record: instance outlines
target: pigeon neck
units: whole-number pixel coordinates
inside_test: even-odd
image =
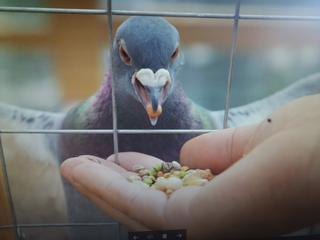
[[[108,71],[105,76],[104,80],[100,88],[94,96],[95,96],[95,100],[93,104],[95,108],[97,108],[98,111],[105,111],[105,110],[110,108],[109,104],[110,105],[112,105],[112,99],[111,76],[110,71]]]

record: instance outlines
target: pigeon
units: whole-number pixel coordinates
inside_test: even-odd
[[[178,72],[183,64],[184,58],[179,46],[179,34],[175,27],[161,17],[134,16],[127,19],[117,30],[112,48],[115,86],[114,90],[116,102],[117,124],[119,129],[223,129],[224,110],[210,111],[198,105],[186,96],[178,79]],[[111,223],[101,226],[76,228],[70,226],[67,239],[117,239],[117,232],[112,219],[99,210],[96,206],[83,196],[65,179],[59,179],[58,166],[69,157],[88,154],[105,158],[114,153],[113,138],[111,134],[92,133],[88,134],[63,133],[59,134],[1,134],[3,142],[14,203],[17,214],[18,222],[44,223],[66,221],[66,214],[70,223]],[[95,94],[65,113],[53,113],[29,110],[0,103],[0,129],[45,129],[49,130],[60,129],[112,129],[112,105],[111,72],[109,68],[101,86]],[[229,110],[227,127],[235,127],[262,121],[273,111],[296,98],[320,92],[320,73],[305,78],[267,98]],[[148,154],[166,161],[179,160],[180,149],[185,142],[198,135],[194,133],[182,134],[155,134],[119,134],[119,152],[132,151]],[[48,237],[38,236],[32,239],[51,239]],[[122,228],[121,234],[125,234],[128,229]],[[66,236],[61,233],[61,239]],[[27,178],[23,177],[27,173]]]

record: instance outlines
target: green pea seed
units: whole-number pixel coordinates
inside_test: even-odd
[[[153,169],[152,169],[147,173],[151,176],[157,177],[155,176],[157,176],[157,172]]]
[[[159,164],[156,164],[153,168],[156,172],[160,171],[162,169],[162,165],[158,163]]]
[[[152,179],[148,178],[146,178],[142,181],[145,183],[149,185],[149,186],[153,183]]]

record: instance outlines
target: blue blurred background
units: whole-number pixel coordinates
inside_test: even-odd
[[[108,32],[106,16],[0,12],[0,101],[31,108],[55,111],[64,110],[88,97],[98,89],[103,79],[107,66]],[[308,21],[240,20],[230,103],[231,107],[242,105],[265,97],[304,77],[320,70],[320,21]],[[233,20],[223,19],[165,18],[180,31],[181,49],[185,56],[185,64],[178,76],[188,96],[196,102],[211,110],[224,109],[232,38]],[[233,14],[235,9],[235,1],[231,0],[157,0],[118,0],[113,2],[113,8],[117,10],[134,10],[151,11],[217,13]],[[320,1],[316,0],[295,1],[265,0],[255,1],[243,0],[239,14],[306,16],[320,16]],[[107,0],[90,1],[36,0],[23,1],[19,0],[0,0],[0,6],[43,7],[89,9],[107,9]],[[128,17],[114,16],[113,22],[114,30]]]

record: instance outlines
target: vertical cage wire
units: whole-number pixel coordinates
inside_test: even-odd
[[[108,24],[109,38],[109,42],[110,60],[109,58],[110,65],[110,69],[112,88],[112,101],[113,131],[113,138],[114,150],[115,162],[118,166],[119,164],[118,153],[119,151],[118,146],[118,142],[117,121],[116,101],[115,94],[115,86],[113,56],[113,41],[112,12],[112,0],[108,0],[107,3],[107,8]],[[117,236],[118,240],[122,239],[121,238],[121,235],[120,224],[118,221],[116,227]]]
[[[231,86],[233,71],[234,60],[236,49],[237,34],[238,30],[238,25],[240,9],[240,4],[241,0],[237,0],[236,2],[235,11],[233,28],[233,32],[232,43],[230,60],[228,77],[227,90],[226,94],[225,109],[223,125],[224,130],[226,128],[227,128],[228,119],[229,105],[230,94]]]
[[[112,0],[108,0],[107,10],[72,9],[35,8],[15,7],[0,7],[0,12],[20,12],[43,13],[77,14],[107,15],[108,19],[109,40],[110,54],[110,71],[112,82],[112,95],[113,127],[112,131],[105,130],[100,132],[108,134],[113,134],[114,144],[114,149],[116,161],[118,164],[118,133],[138,133],[142,134],[153,133],[185,133],[191,131],[169,130],[158,130],[154,131],[150,130],[118,130],[117,128],[116,103],[114,93],[114,81],[113,56],[112,52],[113,42],[113,38],[112,19],[113,15],[119,15],[134,16],[132,15],[149,16],[176,17],[197,18],[209,18],[234,19],[232,41],[230,61],[229,66],[228,79],[223,126],[226,129],[228,121],[229,102],[231,85],[233,73],[234,58],[236,53],[236,47],[238,28],[238,23],[240,19],[247,20],[280,20],[303,21],[320,21],[320,17],[314,16],[284,16],[262,15],[240,15],[240,10],[241,0],[236,0],[235,5],[235,14],[219,14],[197,13],[158,12],[144,11],[112,10]],[[12,221],[12,225],[6,226],[0,226],[0,230],[4,228],[13,228],[14,230],[16,239],[19,239],[19,228],[26,227],[49,227],[84,226],[116,226],[119,240],[120,238],[120,225],[118,222],[116,225],[108,223],[103,224],[99,223],[69,224],[17,224],[15,217],[14,211],[6,169],[4,155],[4,151],[1,140],[1,133],[26,133],[24,134],[33,133],[75,133],[82,132],[87,134],[96,132],[98,131],[86,130],[81,131],[63,130],[40,131],[26,130],[0,130],[0,153],[1,163],[3,168],[6,188]],[[206,130],[204,131],[190,130],[194,132],[209,132]]]
[[[118,148],[118,142],[117,121],[117,114],[116,107],[115,88],[114,72],[113,55],[113,37],[112,16],[112,0],[108,0],[107,4],[108,12],[107,10],[108,20],[109,40],[109,45],[110,57],[109,62],[110,60],[110,70],[112,86],[112,104],[113,124],[113,138],[114,148],[115,162],[118,166],[119,165],[118,154],[119,149]]]
[[[9,207],[10,214],[12,223],[12,226],[14,233],[16,239],[19,239],[19,234],[17,225],[16,218],[14,210],[12,198],[9,184],[6,166],[4,155],[4,152],[1,137],[1,133],[0,136],[0,157],[2,168],[4,180],[4,183],[6,192],[7,200]]]

